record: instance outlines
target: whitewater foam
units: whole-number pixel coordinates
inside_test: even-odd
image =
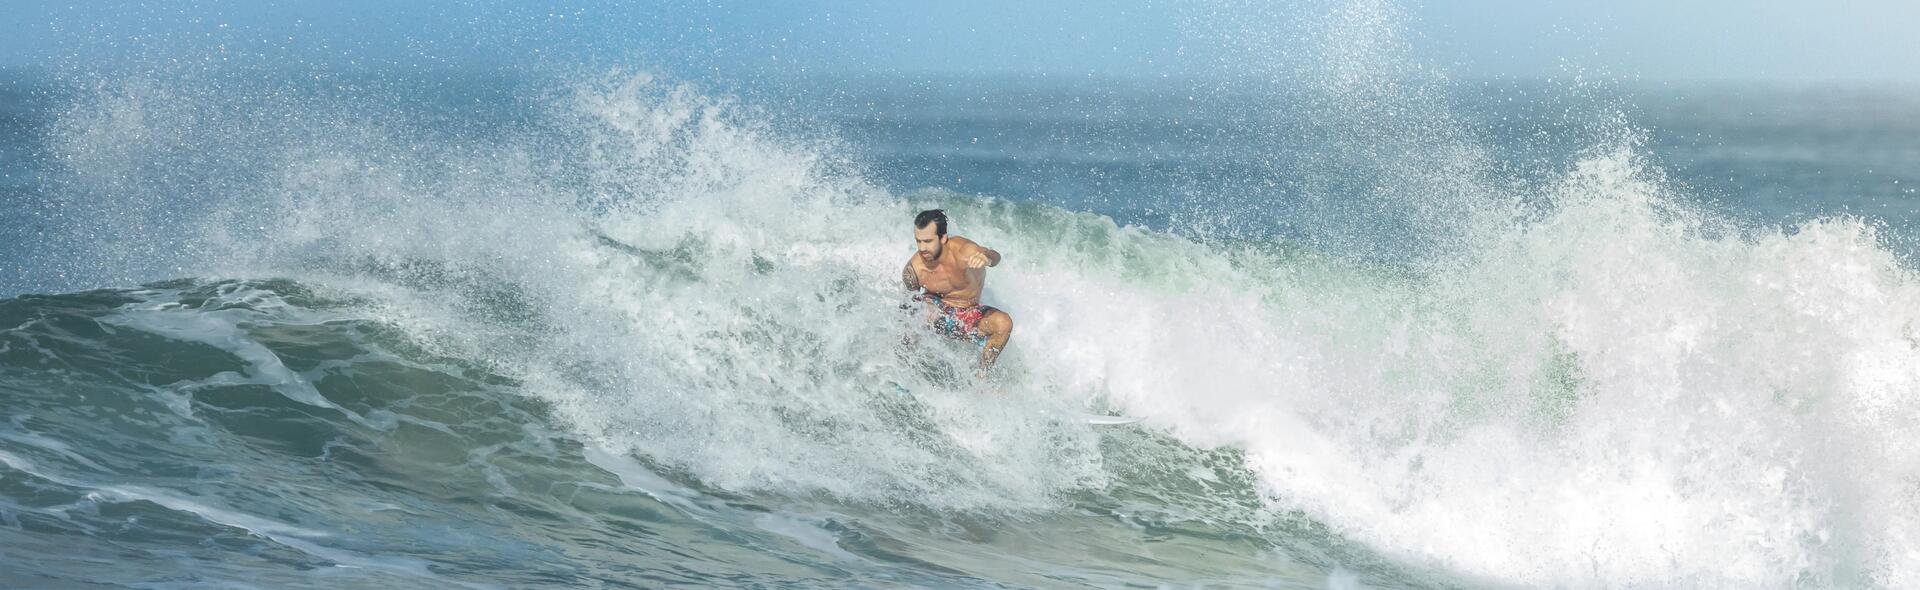
[[[1543,585],[1771,585],[1786,582],[1895,585],[1916,569],[1905,535],[1915,515],[1899,500],[1917,479],[1910,456],[1880,452],[1909,446],[1901,425],[1917,408],[1885,394],[1915,380],[1915,345],[1905,331],[1920,294],[1912,278],[1859,221],[1828,219],[1790,231],[1721,229],[1670,205],[1626,152],[1585,162],[1569,175],[1552,216],[1504,234],[1455,273],[1366,293],[1324,291],[1260,313],[1185,316],[1207,330],[1162,329],[1108,350],[1137,349],[1107,363],[1120,368],[1155,362],[1160,370],[1106,379],[1127,413],[1150,416],[1193,443],[1241,445],[1279,503],[1314,514],[1343,533],[1394,553],[1471,575]],[[1316,327],[1300,317],[1339,314],[1357,296],[1380,308]],[[1268,367],[1262,375],[1235,375],[1236,366]],[[1197,392],[1169,405],[1165,391]]]

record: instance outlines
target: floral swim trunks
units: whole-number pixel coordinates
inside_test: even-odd
[[[937,332],[953,338],[965,338],[983,342],[986,337],[979,329],[979,321],[997,309],[986,305],[977,305],[966,307],[947,306],[938,296],[928,296],[927,301],[931,302],[930,311],[930,323]]]

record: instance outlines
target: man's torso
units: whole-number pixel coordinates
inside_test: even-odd
[[[934,264],[928,264],[916,254],[910,261],[923,289],[930,293],[940,296],[942,304],[950,307],[965,308],[977,305],[984,286],[985,269],[967,269],[964,259],[977,250],[978,246],[968,239],[958,236],[950,236]]]

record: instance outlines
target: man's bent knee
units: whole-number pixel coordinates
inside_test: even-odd
[[[1005,312],[996,310],[996,312],[983,319],[981,323],[982,331],[989,334],[1010,335],[1013,328],[1013,322],[1010,315]]]

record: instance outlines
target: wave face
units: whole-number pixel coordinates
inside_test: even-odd
[[[108,288],[0,300],[0,537],[7,585],[534,587],[589,584],[754,586],[1111,586],[1148,581],[1234,586],[1905,587],[1920,585],[1918,402],[1920,284],[1869,219],[1820,215],[1786,227],[1736,223],[1701,207],[1660,169],[1639,133],[1605,119],[1543,172],[1512,179],[1493,146],[1441,99],[1444,83],[1404,69],[1391,7],[1362,2],[1334,14],[1320,41],[1337,50],[1305,76],[1313,154],[1279,158],[1278,130],[1256,130],[1241,162],[1287,161],[1309,196],[1290,225],[1328,216],[1311,246],[1264,225],[1250,192],[1189,205],[1190,224],[1133,224],[1036,196],[891,189],[849,143],[805,131],[807,124],[644,73],[570,77],[565,84],[447,87],[461,109],[409,111],[406,84],[369,78],[294,82],[230,73],[120,77],[81,90],[44,128],[51,227],[28,249],[43,276]],[[972,349],[921,337],[896,283],[914,211],[944,206],[959,232],[1008,254],[985,299],[1015,313],[1018,334],[994,380],[968,378]],[[1141,426],[1091,427],[1069,417],[1092,408],[1143,418]],[[1233,190],[1272,178],[1210,180]]]
[[[921,403],[892,392],[869,396],[847,389],[833,408],[807,402],[703,400],[706,417],[654,400],[688,393],[578,382],[617,374],[574,364],[570,377],[520,377],[430,345],[373,299],[329,295],[290,281],[182,281],[125,289],[10,299],[0,306],[6,321],[0,380],[11,416],[0,436],[1,528],[11,564],[1,571],[10,585],[135,584],[188,587],[231,586],[333,587],[370,585],[507,587],[612,584],[997,586],[1065,583],[1115,584],[1140,577],[1203,578],[1251,584],[1312,575],[1268,567],[1256,529],[1212,526],[1134,493],[1220,498],[1183,489],[1202,470],[1244,474],[1225,455],[1182,451],[1194,473],[1168,477],[1149,462],[1101,476],[1135,481],[1128,496],[1102,493],[1077,464],[1126,458],[1173,442],[1135,430],[1096,446],[1085,424],[1030,418],[1034,402],[974,403],[974,396],[929,390]],[[712,433],[699,448],[644,431],[658,422],[686,437],[752,419],[770,420],[753,431]],[[1035,462],[1063,466],[1066,473],[1029,482],[995,479]],[[797,459],[756,446],[773,439],[827,456]],[[1196,559],[1151,565],[1156,549]],[[889,468],[898,481],[856,485]],[[834,470],[852,482],[830,482],[808,470]],[[1252,509],[1252,487],[1242,480],[1236,495]],[[1015,553],[1033,561],[1024,569],[1003,566]],[[1036,448],[1026,440],[1043,436],[1061,448]],[[940,477],[945,490],[915,488]],[[862,450],[875,462],[852,467]]]

